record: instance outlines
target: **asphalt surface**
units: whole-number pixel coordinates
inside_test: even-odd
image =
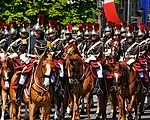
[[[97,102],[97,98],[95,95],[93,99],[94,101],[94,106],[90,109],[91,113],[90,111],[91,120],[95,120],[96,118],[95,114],[96,112]],[[108,101],[107,110],[107,120],[114,120],[112,118],[111,107],[109,102]],[[142,120],[150,120],[150,109],[146,109],[148,110],[145,110],[143,117],[142,115]],[[26,106],[22,105],[21,113],[22,119],[23,120],[28,120],[26,119],[25,119],[25,107]],[[86,114],[81,114],[80,116],[81,120],[87,120],[87,114],[85,113]],[[52,112],[50,118],[50,120],[54,120],[54,114],[55,110],[56,109],[52,108]],[[71,120],[71,116],[65,116],[66,120]],[[5,120],[11,120],[7,118],[8,117],[6,115]],[[85,102],[85,107],[86,105],[86,100]],[[29,117],[27,116],[26,116],[27,119]],[[36,120],[38,120],[37,118]],[[80,107],[81,109],[81,106]]]

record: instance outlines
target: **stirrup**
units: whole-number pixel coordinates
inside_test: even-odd
[[[147,89],[143,86],[142,91],[142,93],[147,93]]]
[[[100,95],[102,95],[103,94],[103,90],[99,88],[96,93]]]
[[[15,102],[17,106],[21,105],[21,98],[17,98]]]

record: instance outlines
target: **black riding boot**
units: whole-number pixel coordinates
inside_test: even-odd
[[[16,105],[20,105],[21,103],[21,99],[23,91],[23,87],[24,88],[22,84],[19,84],[18,87],[16,97]]]
[[[62,97],[65,93],[64,87],[65,83],[65,78],[64,77],[60,77],[60,95],[62,95]]]
[[[97,83],[98,83],[98,87],[97,94],[98,94],[102,95],[103,93],[102,88],[101,90],[102,80],[101,78],[96,79],[98,80]]]

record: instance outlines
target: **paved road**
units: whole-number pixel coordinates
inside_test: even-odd
[[[95,120],[95,116],[96,108],[97,99],[95,95],[94,97],[94,106],[95,107],[91,108],[91,120]],[[150,120],[150,109],[148,110],[146,110],[144,116],[142,116],[142,120]],[[112,119],[111,110],[110,103],[109,105],[108,103],[107,110],[107,116],[108,120],[112,120],[111,117]],[[25,120],[25,112],[24,114],[25,108],[23,104],[21,112],[22,114],[22,120]],[[55,110],[56,109],[52,108],[52,111],[50,120],[53,120]],[[87,119],[87,115],[85,114],[86,115],[81,114],[80,118],[81,116],[81,120],[86,120]],[[66,120],[71,120],[71,116],[65,116]],[[6,118],[5,120],[10,120]]]

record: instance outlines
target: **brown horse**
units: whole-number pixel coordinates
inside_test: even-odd
[[[21,118],[21,103],[18,107],[16,104],[16,87],[17,83],[15,82],[18,80],[21,73],[21,71],[17,70],[15,70],[13,75],[11,79],[10,87],[9,94],[10,92],[11,106],[12,109],[10,109],[12,112],[12,120],[16,120],[16,119],[20,120]],[[27,105],[29,104],[29,93],[27,88],[25,88],[23,92],[23,97],[22,98],[23,102]],[[27,78],[30,79],[31,79],[31,77]],[[26,115],[25,117],[27,117]]]
[[[125,62],[119,62],[115,65],[114,72],[114,82],[117,95],[117,99],[119,104],[119,115],[118,120],[125,120],[125,100],[128,99],[129,99],[129,103],[128,110],[129,115],[131,115],[131,112],[134,106],[136,96],[138,91],[137,86],[138,85],[137,80],[136,71],[133,69],[132,68],[130,69]],[[115,107],[116,109],[116,106]]]
[[[40,107],[42,108],[42,112],[44,112],[44,117],[41,119],[45,120],[49,120],[50,118],[51,104],[53,93],[51,87],[51,76],[53,75],[54,71],[54,66],[53,62],[52,55],[49,54],[45,51],[41,56],[38,63],[34,73],[33,75],[33,79],[32,84],[30,91],[30,95],[29,112],[29,118],[30,120],[34,120],[34,117],[36,112]]]
[[[8,91],[9,93],[10,80],[13,74],[13,70],[14,72],[12,64],[10,60],[11,59],[6,59],[6,57],[4,61],[2,61],[1,72],[1,82],[2,92],[1,90],[2,94],[1,92],[2,98],[2,111],[1,120],[4,120],[4,114],[6,110],[6,106],[7,98],[9,101],[8,94],[9,96]],[[11,118],[11,114],[10,112],[10,116]]]
[[[76,45],[72,44],[71,44],[64,50],[64,54],[63,55],[66,60],[66,65],[65,67],[68,75],[69,83],[71,90],[72,95],[73,93],[73,100],[74,104],[73,109],[73,115],[72,120],[79,119],[80,119],[79,108],[80,100],[82,96],[86,96],[87,106],[88,120],[90,120],[90,107],[89,102],[90,102],[89,98],[94,88],[95,81],[95,77],[92,72],[91,69],[90,65],[86,64],[82,59],[80,55]]]

